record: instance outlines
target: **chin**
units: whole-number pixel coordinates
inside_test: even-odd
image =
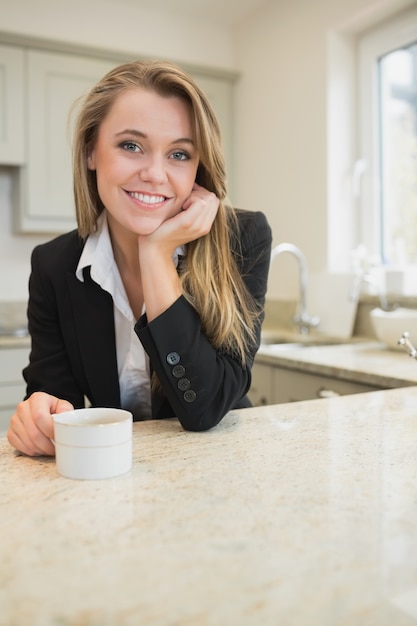
[[[142,218],[133,221],[128,227],[131,231],[138,235],[146,236],[152,234],[164,221],[164,219],[153,217],[140,217]]]

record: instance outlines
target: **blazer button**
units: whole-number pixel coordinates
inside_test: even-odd
[[[176,352],[172,352],[167,355],[166,359],[169,365],[176,365],[179,363],[180,359],[180,357],[178,353]]]
[[[172,373],[175,378],[181,378],[184,376],[186,369],[185,371],[185,367],[179,364],[177,365],[175,365],[172,370]]]
[[[193,390],[189,389],[184,393],[184,397],[183,395],[185,401],[190,403],[196,400],[196,394]]]
[[[177,384],[179,389],[183,391],[184,391],[188,390],[191,384],[190,380],[186,378],[181,378],[178,382]]]

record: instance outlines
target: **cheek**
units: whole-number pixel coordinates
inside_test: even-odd
[[[104,187],[114,184],[123,183],[130,174],[129,168],[117,159],[95,157],[95,167],[97,176],[97,180],[100,185]]]
[[[195,181],[196,183],[197,168],[190,168],[190,170],[183,172],[181,176],[178,180],[178,185],[181,190],[182,195],[184,196],[184,200],[189,197],[192,191]]]

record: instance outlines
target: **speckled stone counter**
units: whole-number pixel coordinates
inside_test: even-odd
[[[0,301],[0,348],[19,347],[30,344],[30,340],[27,332],[27,317],[26,313],[27,305],[27,301]]]
[[[417,384],[417,361],[413,359],[403,350],[390,350],[378,342],[361,340],[342,344],[320,346],[310,345],[292,347],[292,344],[262,345],[256,357],[257,362],[283,367],[299,371],[310,372],[344,380],[361,383],[383,388],[391,388],[407,386],[413,386]]]
[[[417,621],[417,387],[230,412],[217,428],[205,433],[184,433],[175,419],[134,424],[134,464],[131,473],[117,479],[83,482],[58,477],[53,459],[18,457],[4,438],[0,440],[0,625],[7,626],[412,626]]]
[[[8,336],[0,336],[0,350],[4,349],[17,348],[30,348],[31,341],[29,336],[22,337]]]

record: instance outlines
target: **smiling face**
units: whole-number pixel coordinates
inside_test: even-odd
[[[121,228],[136,234],[146,235],[155,231],[161,223],[180,212],[193,187],[199,162],[199,157],[192,128],[190,106],[180,97],[163,97],[151,90],[140,88],[133,88],[123,92],[117,99],[100,126],[96,143],[88,159],[88,168],[96,171],[98,192],[108,214],[110,227]]]

